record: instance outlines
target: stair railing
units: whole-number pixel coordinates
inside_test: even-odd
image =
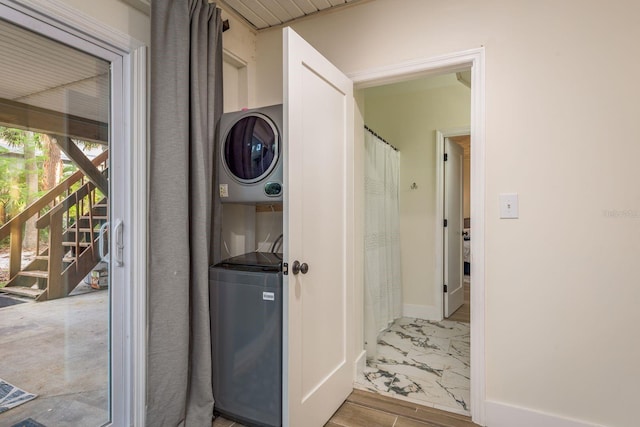
[[[79,189],[67,197],[36,222],[36,228],[41,229],[49,228],[49,252],[48,275],[48,284],[47,291],[49,300],[65,296],[69,293],[81,278],[77,277],[70,284],[65,281],[63,275],[69,267],[64,267],[66,253],[70,248],[73,254],[73,260],[71,264],[75,269],[76,274],[89,264],[93,267],[98,259],[95,249],[96,237],[93,228],[93,215],[91,211],[93,204],[91,200],[95,197],[96,187],[92,182],[87,182]],[[87,233],[89,237],[88,241],[82,242],[80,236],[86,232],[81,232],[81,217],[89,217],[89,225]],[[63,245],[65,234],[74,233],[73,246],[67,247]],[[85,210],[85,201],[88,201],[89,211]],[[82,256],[85,262],[80,262]],[[85,251],[89,251],[88,255]]]
[[[68,198],[70,191],[74,185],[78,183],[85,184],[86,178],[82,171],[78,170],[66,179],[28,206],[21,212],[6,223],[0,229],[0,241],[10,235],[9,282],[21,271],[22,252],[23,232],[24,224],[33,217],[37,215],[37,223],[43,224],[43,221],[50,222],[49,214],[55,209],[55,207],[50,211],[43,214],[44,209],[56,202],[59,197],[63,195]],[[98,168],[103,169],[107,168],[108,150],[106,150],[93,159],[92,162]],[[50,237],[53,230],[49,229]]]

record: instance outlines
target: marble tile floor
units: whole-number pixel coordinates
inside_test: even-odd
[[[400,318],[379,336],[377,357],[367,363],[363,375],[358,377],[354,388],[373,392],[384,396],[401,399],[412,403],[466,416],[470,416],[470,323],[446,320],[435,322],[411,318]],[[218,417],[213,423],[213,427],[244,427],[244,425]]]
[[[415,403],[464,415],[470,415],[470,327],[468,323],[446,320],[435,322],[412,318],[400,318],[378,336],[377,356],[368,361],[363,373],[358,376],[355,388],[371,391]]]

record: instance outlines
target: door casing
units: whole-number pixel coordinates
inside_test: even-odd
[[[354,82],[356,90],[445,73],[451,73],[471,69],[471,119],[470,132],[472,140],[471,149],[471,202],[473,238],[471,242],[471,253],[474,261],[471,266],[471,275],[475,278],[471,290],[471,412],[473,421],[480,425],[485,425],[485,393],[486,375],[485,352],[485,271],[484,253],[485,239],[485,53],[484,47],[473,49],[430,58],[414,60],[398,64],[364,70],[348,74]],[[362,147],[357,143],[360,139],[356,137],[356,159],[362,159]],[[361,295],[363,287],[361,275],[357,275],[357,295]],[[362,203],[356,205],[356,218],[363,218],[363,208]],[[362,302],[357,300],[354,312],[362,314]],[[358,118],[358,114],[356,110],[356,129],[362,129],[362,117]],[[361,228],[357,227],[356,241],[361,241],[363,237]],[[364,360],[364,350],[358,356],[358,363],[362,364]],[[354,262],[356,266],[362,265],[361,257]],[[360,346],[363,342],[359,336],[354,336]]]

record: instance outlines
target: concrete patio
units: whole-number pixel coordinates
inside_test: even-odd
[[[28,392],[38,394],[37,398],[0,414],[0,426],[11,426],[28,418],[32,419],[48,427],[61,426],[101,426],[109,421],[108,400],[108,290],[101,290],[38,303],[31,302],[0,308],[0,378]]]

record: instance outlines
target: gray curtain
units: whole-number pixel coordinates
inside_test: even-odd
[[[151,20],[151,45],[149,240],[147,407],[147,426],[211,426],[213,406],[208,287],[208,265],[215,256],[210,252],[215,228],[210,221],[214,210],[212,193],[215,163],[214,135],[215,125],[222,112],[222,26],[219,9],[205,0],[153,0]]]

